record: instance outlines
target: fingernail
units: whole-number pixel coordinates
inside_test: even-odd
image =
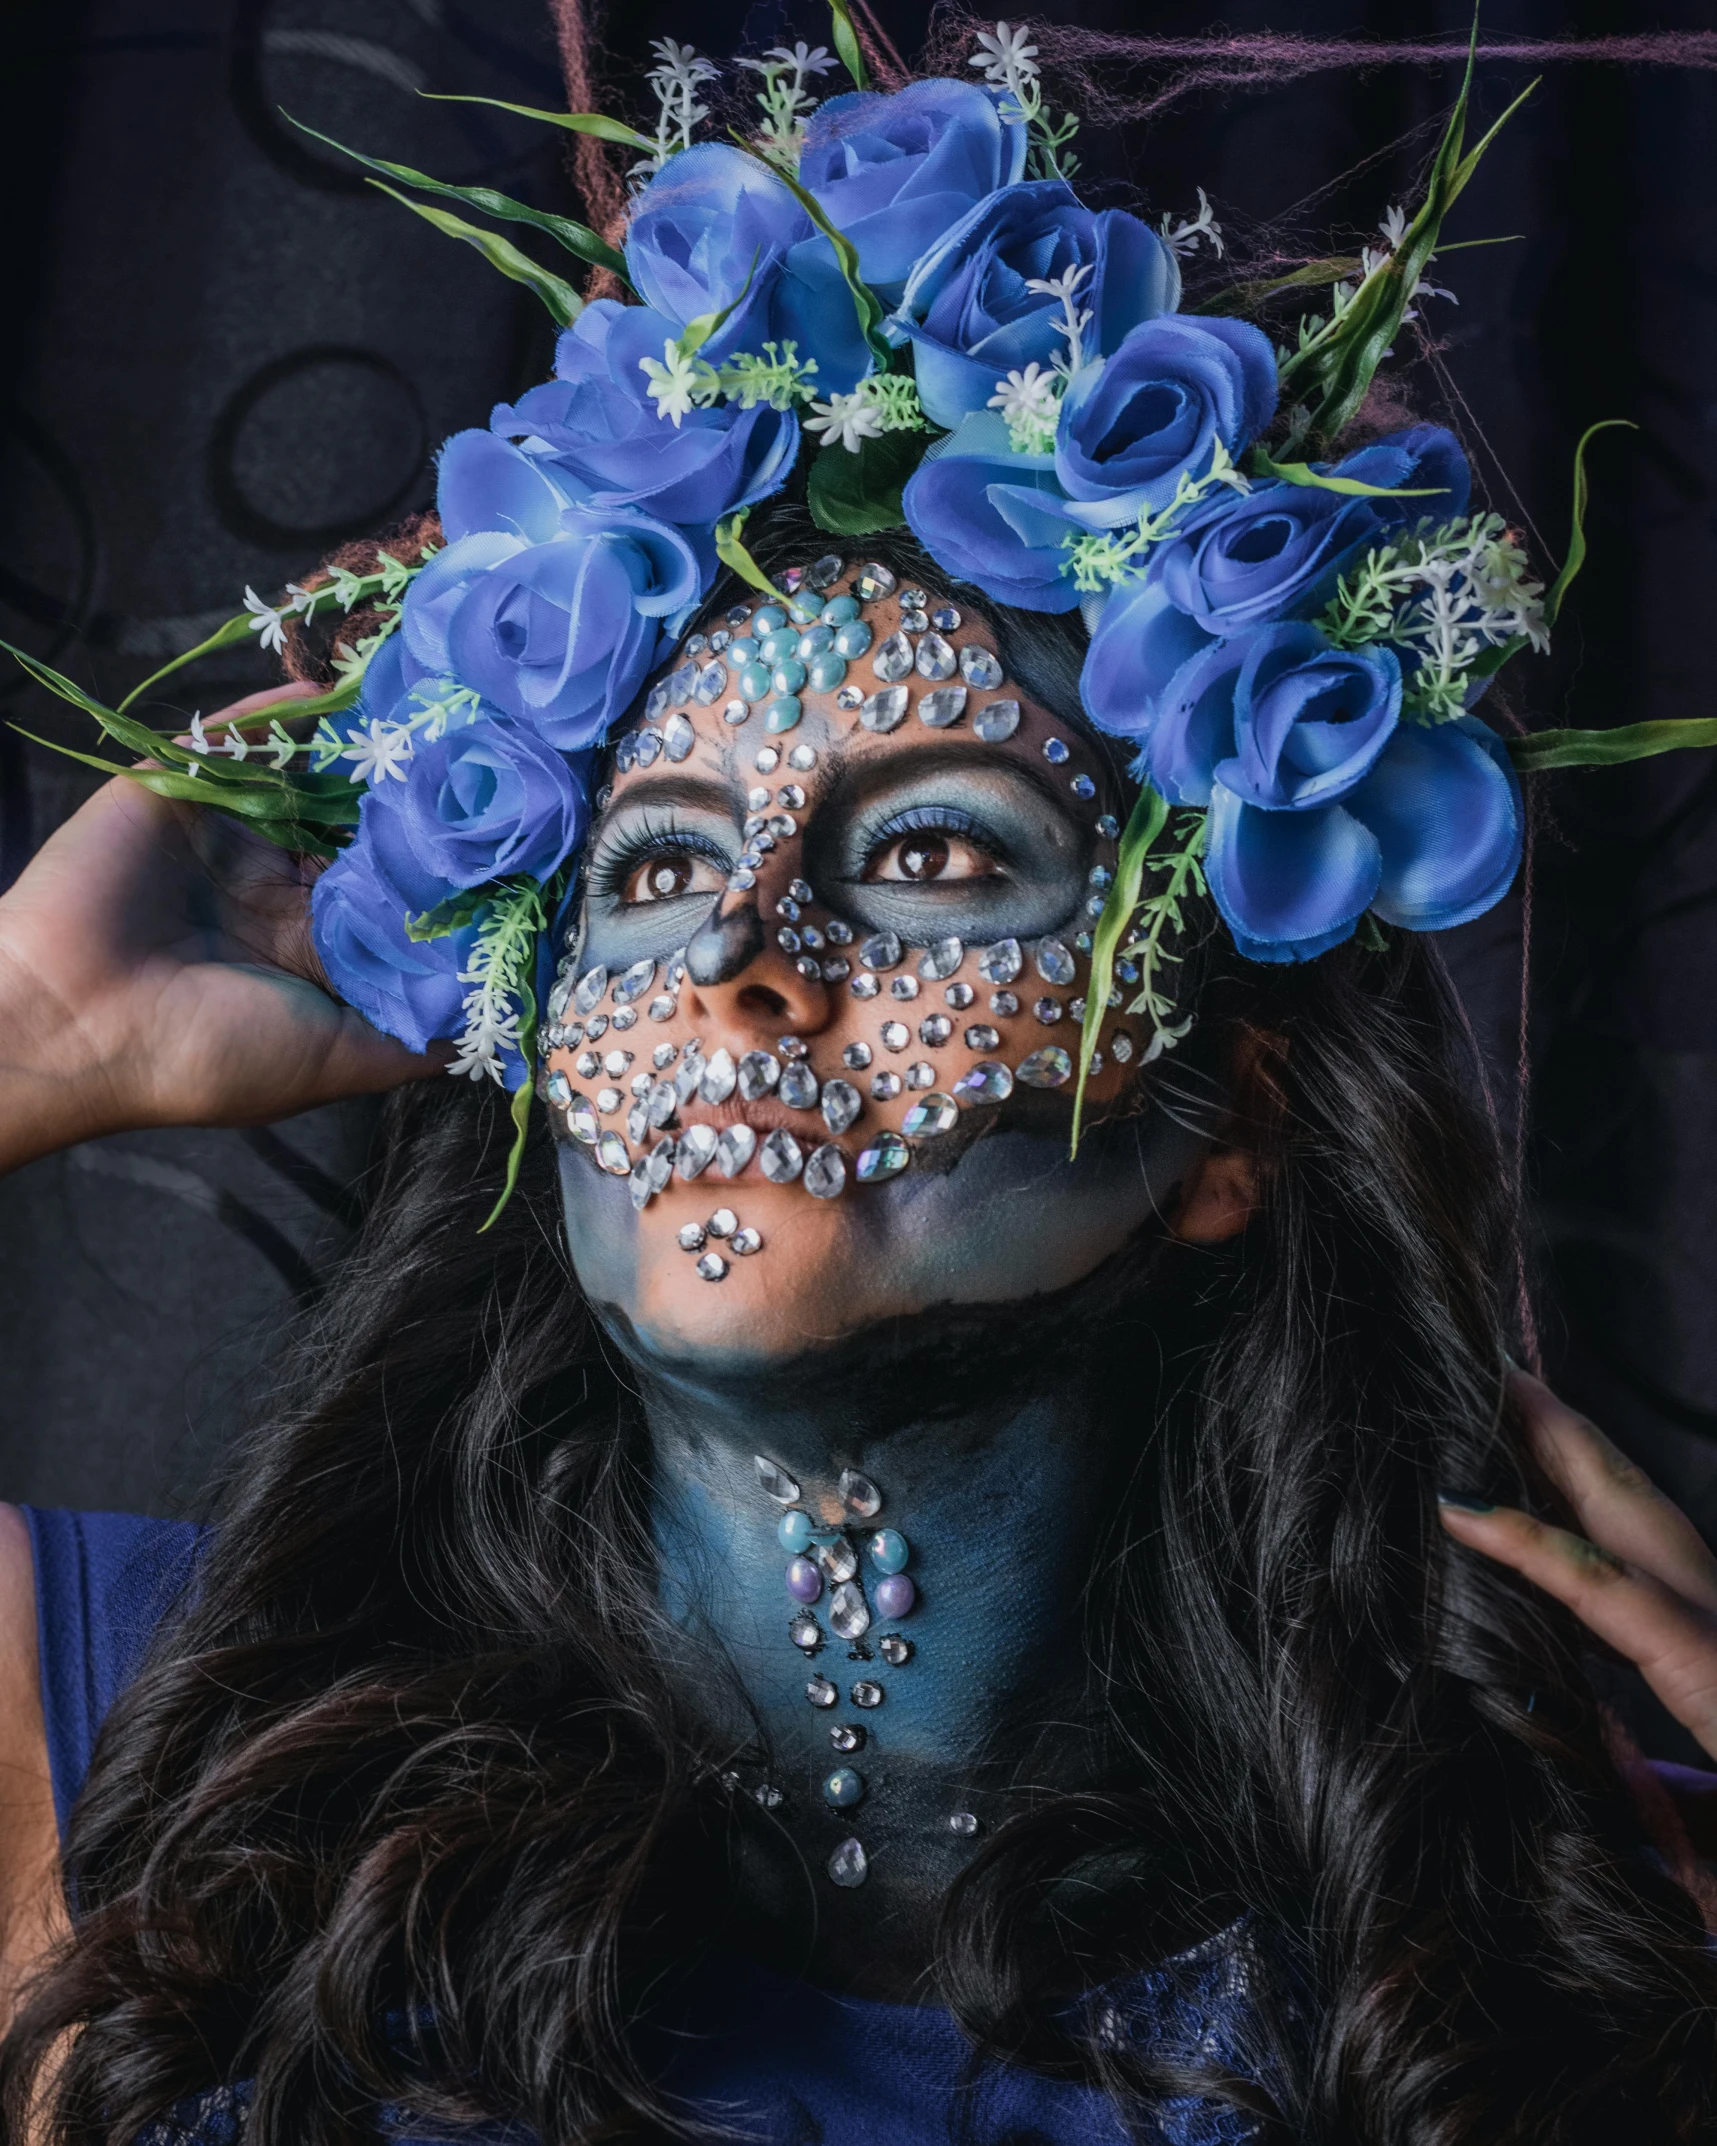
[[[1438,1504],[1459,1511],[1477,1514],[1486,1514],[1497,1510],[1494,1502],[1484,1500],[1469,1494],[1447,1490],[1438,1490]]]

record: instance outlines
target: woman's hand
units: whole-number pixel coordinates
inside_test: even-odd
[[[238,1125],[279,1119],[338,1097],[380,1090],[436,1072],[445,1059],[413,1054],[327,994],[308,934],[308,893],[318,867],[289,857],[224,814],[170,803],[122,776],[107,784],[50,838],[0,904],[0,1170],[93,1135],[150,1125]],[[283,698],[274,688],[224,709],[220,721]]]
[[[1441,1507],[1443,1524],[1458,1541],[1513,1568],[1570,1608],[1595,1635],[1635,1664],[1664,1706],[1717,1760],[1717,1561],[1681,1511],[1591,1423],[1563,1405],[1541,1381],[1517,1370],[1509,1376],[1540,1463],[1565,1496],[1584,1533],[1574,1534],[1507,1507],[1488,1507],[1445,1493]]]

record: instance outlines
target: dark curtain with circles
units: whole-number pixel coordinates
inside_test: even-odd
[[[0,342],[0,631],[113,696],[232,611],[245,584],[270,593],[343,537],[373,530],[432,496],[431,445],[547,369],[551,338],[534,301],[374,190],[290,120],[436,174],[571,206],[562,137],[491,108],[434,102],[419,91],[475,92],[530,105],[560,98],[556,36],[539,0],[57,0],[7,17],[2,75],[12,329]],[[1717,71],[1692,65],[1588,65],[1553,56],[1451,219],[1451,239],[1507,241],[1444,255],[1407,383],[1416,407],[1464,431],[1491,499],[1554,563],[1566,548],[1573,442],[1597,418],[1629,419],[1594,446],[1590,557],[1547,662],[1518,665],[1507,700],[1518,721],[1596,725],[1713,713],[1708,652],[1717,607],[1717,225],[1712,216]],[[1531,1278],[1546,1369],[1717,1534],[1717,757],[1689,755],[1541,786],[1529,893],[1445,942],[1486,1061],[1494,1110],[1531,1189]],[[272,1338],[338,1252],[374,1118],[357,1105],[255,1133],[138,1134],[89,1144],[0,1184],[0,1495],[165,1510],[188,1498],[266,1377]],[[1457,72],[1423,64],[1328,69],[1170,101],[1142,125],[1086,131],[1086,176],[1108,200],[1190,215],[1204,186],[1234,242],[1253,252],[1308,253],[1332,230],[1356,246],[1420,173]],[[87,745],[68,709],[0,678],[0,835],[10,876],[96,779],[23,736]],[[814,3],[611,8],[594,67],[635,112],[650,37],[674,34],[714,54],[827,31]],[[1463,4],[1304,0],[1291,14],[1247,0],[1222,10],[1224,28],[1372,40],[1464,35]],[[1493,0],[1483,24],[1490,40],[1706,29],[1696,0],[1662,0],[1647,22],[1614,1]],[[1208,27],[1192,5],[1092,0],[1057,17],[1095,31],[1185,38]],[[211,708],[268,677],[255,655],[222,659],[175,690],[175,706]],[[1165,75],[1109,55],[1092,62],[1106,93],[1143,99]],[[1534,70],[1499,60],[1480,69],[1478,110],[1494,118]],[[922,8],[878,0],[876,19],[909,57],[927,29]]]

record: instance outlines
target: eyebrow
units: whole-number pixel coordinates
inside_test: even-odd
[[[870,800],[898,782],[947,773],[998,772],[1026,787],[1076,829],[1080,824],[1067,799],[1033,763],[1000,750],[928,742],[908,752],[848,759],[836,766],[819,810],[848,809]]]
[[[606,820],[635,803],[681,805],[696,809],[713,809],[724,813],[743,812],[744,792],[737,780],[725,782],[692,774],[675,773],[658,776],[646,774],[613,799],[601,817]]]

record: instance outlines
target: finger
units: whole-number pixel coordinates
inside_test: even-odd
[[[1548,1474],[1566,1496],[1582,1530],[1591,1540],[1709,1610],[1717,1611],[1717,1560],[1682,1511],[1597,1427],[1561,1402],[1544,1383],[1519,1370],[1510,1372],[1510,1385],[1525,1417],[1535,1453]]]
[[[1649,1574],[1636,1570],[1597,1544],[1512,1508],[1475,1509],[1445,1502],[1440,1508],[1444,1527],[1456,1540],[1513,1569],[1566,1606],[1591,1632],[1635,1665],[1669,1711],[1717,1758],[1717,1617]]]

